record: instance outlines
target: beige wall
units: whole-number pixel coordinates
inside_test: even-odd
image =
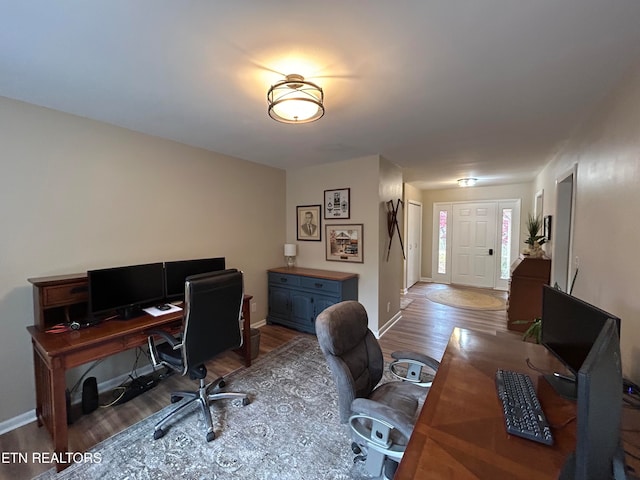
[[[381,250],[386,238],[386,217],[383,225],[381,221],[384,198],[401,194],[401,172],[395,166],[375,155],[311,167],[287,170],[287,242],[296,243],[298,252],[297,266],[355,273],[359,274],[358,287],[359,300],[367,310],[371,330],[376,332],[397,310],[386,313],[386,303],[393,300],[399,310],[399,292],[400,272],[397,280],[382,279],[382,288],[379,273],[382,254]],[[347,220],[322,220],[322,242],[300,241],[296,240],[296,206],[322,204],[323,200],[324,190],[343,188],[350,188],[351,218]],[[327,261],[325,252],[326,232],[325,227],[327,223],[334,224],[363,223],[363,263],[350,263]],[[278,266],[285,261],[281,256]],[[387,288],[393,289],[388,294]]]
[[[397,218],[399,230],[393,230],[393,238],[391,242],[388,230],[388,216],[389,208],[386,202],[391,201],[394,207],[398,206],[398,200],[402,200],[403,188],[403,176],[401,168],[381,157],[380,162],[379,191],[379,209],[380,213],[378,227],[379,245],[380,249],[378,253],[379,271],[378,307],[379,309],[378,330],[384,327],[400,309],[400,297],[403,286],[404,261],[398,231],[404,233],[404,225],[403,206],[398,207],[398,212]],[[407,237],[403,234],[403,240]]]
[[[554,214],[556,206],[555,180],[560,175],[577,165],[577,177],[575,207],[573,259],[579,256],[579,271],[572,294],[622,318],[621,343],[624,374],[640,383],[640,296],[638,292],[640,285],[640,257],[636,251],[640,241],[640,224],[637,218],[640,201],[640,67],[636,67],[607,98],[565,145],[561,152],[543,171],[535,181],[535,190],[544,189],[544,215]],[[552,243],[549,252],[554,253]]]
[[[245,271],[246,292],[253,294],[257,311],[251,315],[254,322],[265,319],[267,306],[266,268],[282,263],[282,245],[285,240],[285,172],[97,122],[0,97],[0,221],[3,228],[0,237],[0,322],[1,334],[0,363],[6,367],[0,370],[0,384],[11,387],[0,389],[0,422],[35,408],[30,341],[25,327],[33,323],[32,289],[26,278],[84,271],[88,269],[147,262],[224,255],[229,266]],[[99,382],[129,371],[132,365],[131,356],[110,359],[94,371]]]
[[[461,188],[434,190],[426,190],[422,192],[423,216],[422,268],[421,276],[427,279],[431,277],[432,271],[433,223],[433,204],[441,202],[456,202],[505,199],[521,199],[521,238],[525,238],[522,226],[528,212],[533,212],[533,200],[535,194],[531,183],[521,183],[508,185],[483,187]]]

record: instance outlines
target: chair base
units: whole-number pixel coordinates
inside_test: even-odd
[[[201,408],[207,429],[206,436],[206,440],[209,442],[215,438],[215,434],[209,403],[212,401],[224,399],[242,399],[243,406],[249,404],[249,399],[247,395],[242,393],[222,392],[208,393],[213,389],[218,389],[224,386],[224,381],[221,377],[206,385],[204,379],[200,379],[199,389],[196,391],[177,391],[171,393],[171,402],[176,403],[182,399],[184,402],[172,411],[156,424],[154,431],[154,439],[158,439],[164,436],[166,430],[162,428],[173,416],[183,411],[197,401]]]

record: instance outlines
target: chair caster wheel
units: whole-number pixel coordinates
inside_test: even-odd
[[[224,388],[226,386],[226,382],[223,380],[221,380],[218,384],[218,388]]]
[[[160,428],[155,430],[154,431],[153,437],[155,441],[156,440],[161,438],[165,435],[165,431],[162,429]]]
[[[171,395],[170,401],[172,402],[170,403],[175,403],[180,401],[184,397]]]
[[[210,442],[215,439],[215,432],[211,431],[206,433],[206,441],[209,442]]]
[[[246,397],[242,399],[242,405],[245,406],[249,404],[250,402],[249,398]]]
[[[361,448],[354,442],[351,445],[352,452],[357,455],[361,454],[362,452]]]

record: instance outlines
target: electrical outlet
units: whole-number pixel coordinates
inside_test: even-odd
[[[257,304],[258,303],[254,302],[252,303],[251,304],[251,312],[254,313],[257,311]]]
[[[579,257],[577,256],[575,256],[574,268],[576,268],[576,270],[579,266]]]
[[[389,301],[387,304],[387,313],[389,313],[390,312],[391,304]]]

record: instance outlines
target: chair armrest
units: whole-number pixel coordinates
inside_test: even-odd
[[[146,332],[152,340],[154,335],[162,337],[166,341],[170,344],[173,350],[177,350],[177,349],[181,348],[182,344],[180,341],[166,331],[158,330],[150,330]]]
[[[172,350],[179,350],[182,346],[182,342],[181,342],[167,332],[160,330],[150,330],[146,332],[148,335],[147,341],[152,365],[155,367],[168,364],[161,360],[156,348],[156,345],[154,340],[154,336],[159,336],[163,338],[172,348]]]
[[[410,437],[414,426],[411,418],[407,415],[399,410],[395,410],[388,406],[372,400],[363,398],[355,398],[352,403],[352,410],[355,414],[351,418],[364,416],[380,423],[386,424],[391,428],[395,429],[404,436],[408,440]],[[362,433],[355,430],[353,422],[350,418],[351,427],[358,435],[362,437]],[[377,439],[375,433],[368,439],[368,441]]]
[[[438,361],[431,357],[415,352],[401,351],[391,353],[391,356],[395,359],[389,366],[390,371],[393,375],[402,380],[412,382],[419,386],[426,387],[430,387],[434,377],[440,365]],[[425,381],[421,381],[422,369],[425,367],[433,371],[432,379]],[[406,375],[402,375],[396,370],[396,366],[402,364],[407,364],[407,370]]]

